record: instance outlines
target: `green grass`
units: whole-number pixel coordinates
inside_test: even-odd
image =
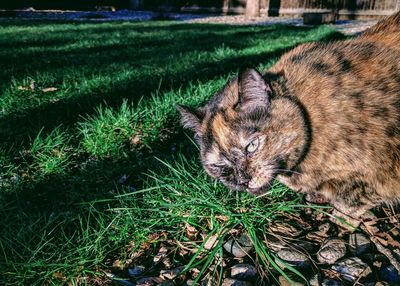
[[[230,192],[206,176],[198,162],[198,150],[180,128],[175,103],[198,105],[207,101],[242,64],[251,63],[264,69],[275,62],[284,51],[302,42],[332,39],[339,36],[328,27],[310,28],[283,26],[256,27],[186,24],[171,22],[55,23],[2,21],[0,27],[0,226],[0,285],[60,285],[68,283],[72,285],[93,284],[99,280],[105,280],[105,272],[117,271],[112,263],[117,259],[127,267],[132,256],[155,233],[166,233],[167,237],[202,248],[201,242],[191,242],[185,235],[185,223],[192,225],[207,237],[215,233],[227,238],[233,229],[243,229],[249,233],[256,246],[260,267],[267,268],[274,262],[262,241],[267,222],[276,219],[289,212],[295,212],[299,206],[299,198],[280,185],[275,185],[264,199],[257,199],[247,194]],[[204,270],[204,275],[222,249],[218,247],[209,253],[203,251],[181,258],[177,262]],[[155,252],[161,238],[151,242]]]

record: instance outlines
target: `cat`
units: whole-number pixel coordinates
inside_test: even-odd
[[[177,105],[183,126],[194,131],[196,140],[200,146],[202,164],[209,175],[220,180],[227,187],[234,190],[246,190],[255,195],[264,193],[275,179],[296,191],[308,194],[308,198],[321,201],[328,200],[338,212],[349,218],[358,218],[369,209],[382,203],[394,201],[400,198],[400,11],[367,30],[357,38],[327,43],[309,43],[303,44],[286,53],[272,68],[263,73],[251,67],[245,67],[218,92],[211,99],[205,106],[195,108]]]

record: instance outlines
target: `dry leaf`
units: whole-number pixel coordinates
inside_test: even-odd
[[[64,280],[66,279],[66,278],[63,272],[57,272],[59,271],[55,272],[52,274],[53,278]]]
[[[363,222],[364,225],[367,231],[370,235],[374,235],[375,233],[379,232],[379,228],[375,226],[376,222],[372,221],[370,222]]]
[[[215,216],[216,219],[224,222],[229,221],[229,217],[227,216],[222,215],[219,215]]]
[[[388,233],[378,232],[380,233],[376,233],[377,238],[379,239],[382,244],[383,244],[380,239],[384,240],[385,242],[384,246],[390,245],[394,247],[399,249],[400,247],[400,243],[392,238]]]
[[[131,145],[134,146],[135,146],[141,143],[141,139],[139,135],[136,135],[132,137],[129,140]]]
[[[164,246],[161,246],[158,253],[157,254],[153,259],[153,261],[154,263],[158,263],[167,256],[168,249]]]
[[[218,243],[218,236],[216,235],[212,235],[212,236],[208,238],[209,239],[205,242],[204,247],[204,249],[208,250],[212,250]]]
[[[195,238],[198,232],[196,228],[185,221],[186,237],[191,239]]]
[[[118,259],[116,259],[113,263],[112,267],[113,266],[115,268],[122,269],[120,270],[124,269],[124,263],[123,263]]]
[[[48,93],[46,92],[53,92],[58,90],[58,88],[53,87],[47,87],[49,88],[44,88],[43,87],[42,92]]]

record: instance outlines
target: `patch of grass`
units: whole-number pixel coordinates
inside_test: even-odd
[[[72,154],[69,144],[70,138],[67,133],[60,130],[60,128],[56,128],[45,136],[43,136],[41,130],[31,144],[30,148],[24,157],[28,157],[27,167],[39,175],[44,176],[57,173],[60,174],[65,173],[70,163],[70,157]]]
[[[124,151],[129,150],[126,145],[129,141],[129,139],[134,140],[133,136],[138,122],[141,115],[140,113],[135,113],[132,108],[128,105],[127,101],[124,101],[119,109],[115,111],[111,108],[99,106],[96,110],[96,114],[85,119],[78,124],[78,129],[82,136],[82,144],[86,152],[96,157],[101,158],[113,157],[118,158],[123,155],[128,156]]]
[[[113,260],[125,261],[127,267],[133,253],[155,233],[164,233],[188,244],[183,227],[187,222],[207,236],[216,233],[227,237],[232,229],[244,229],[250,234],[260,258],[266,265],[271,262],[262,240],[266,222],[276,219],[282,213],[295,211],[299,199],[282,186],[275,185],[266,199],[258,200],[244,193],[232,193],[206,176],[197,160],[198,152],[181,130],[175,104],[200,105],[209,99],[243,63],[253,64],[263,69],[273,64],[282,53],[299,43],[316,40],[329,40],[338,35],[328,27],[310,28],[277,25],[261,27],[185,24],[173,22],[132,23],[128,22],[98,23],[59,23],[2,21],[0,28],[0,141],[0,274],[0,285],[34,285],[91,284],[106,280],[103,272],[114,271]],[[206,255],[187,256],[186,265],[205,269],[223,252],[219,246]]]

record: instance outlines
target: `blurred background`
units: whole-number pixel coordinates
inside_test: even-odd
[[[59,0],[55,1],[49,0],[4,0],[0,2],[0,9],[33,9],[37,10],[50,9],[77,10],[108,10],[129,9],[152,10],[158,10],[174,12],[198,12],[232,14],[241,14],[246,12],[246,0],[138,0]],[[258,0],[249,2],[255,3],[260,10],[270,16],[299,15],[306,12],[321,12],[334,9],[341,18],[352,17],[372,17],[388,15],[400,8],[400,0],[383,0],[381,1],[373,0],[276,0]]]

